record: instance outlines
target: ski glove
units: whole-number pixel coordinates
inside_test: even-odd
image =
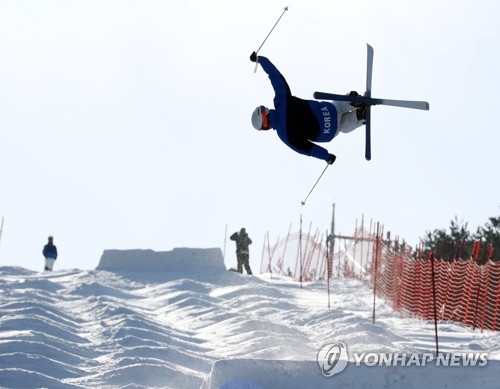
[[[329,154],[329,158],[327,162],[330,166],[331,165],[335,162],[336,158],[337,157],[333,154]]]
[[[254,50],[254,53],[253,51],[250,57],[250,61],[252,62],[256,62],[257,60],[257,54]]]

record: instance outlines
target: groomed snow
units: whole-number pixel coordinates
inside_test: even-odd
[[[51,273],[40,273],[17,267],[0,267],[0,388],[238,388],[330,388],[339,386],[361,388],[444,388],[468,388],[480,385],[482,389],[499,388],[500,334],[492,332],[479,332],[452,322],[439,323],[440,352],[484,352],[488,354],[488,364],[483,367],[438,367],[428,364],[424,367],[377,367],[355,366],[352,359],[344,371],[330,378],[324,377],[316,361],[317,352],[327,343],[344,342],[351,353],[411,352],[434,353],[434,323],[411,319],[402,319],[380,300],[376,300],[377,311],[376,324],[372,323],[372,294],[370,289],[352,279],[333,279],[330,310],[327,306],[326,284],[322,282],[300,285],[292,280],[267,274],[252,277],[227,271],[219,249],[181,249],[161,253],[149,250],[105,251],[95,271],[57,270]]]

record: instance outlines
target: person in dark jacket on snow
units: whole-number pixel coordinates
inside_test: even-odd
[[[330,154],[326,149],[312,142],[329,142],[341,132],[348,133],[365,124],[366,112],[364,107],[356,108],[348,102],[331,102],[301,99],[292,95],[291,91],[284,77],[268,58],[261,56],[257,56],[254,51],[250,57],[251,62],[258,62],[269,77],[275,93],[274,102],[275,109],[269,109],[264,106],[257,107],[252,114],[252,126],[258,130],[264,130],[275,129],[279,137],[285,144],[298,153],[323,160],[332,165],[336,158],[334,154]],[[359,95],[354,90],[350,95]]]
[[[45,258],[45,266],[44,270],[47,271],[52,271],[53,269],[54,263],[57,258],[58,254],[57,252],[57,248],[53,243],[53,237],[49,235],[48,239],[48,243],[44,246],[42,253]]]
[[[249,264],[249,245],[252,244],[252,240],[251,240],[246,232],[245,228],[241,228],[240,233],[236,232],[231,235],[230,239],[236,242],[237,272],[242,273],[244,267],[248,275],[253,275]]]

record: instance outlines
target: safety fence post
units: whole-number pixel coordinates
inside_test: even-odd
[[[373,305],[372,322],[375,323],[375,312],[376,302],[377,286],[378,264],[379,232],[379,224],[377,221],[377,230],[375,239],[374,258],[374,263],[372,263],[373,273]]]
[[[434,318],[435,335],[436,347],[436,355],[440,354],[439,353],[439,345],[438,334],[437,317],[436,296],[435,275],[434,256],[432,252],[430,254],[431,269],[432,281],[433,304]]]

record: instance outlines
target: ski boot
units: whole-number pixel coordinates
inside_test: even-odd
[[[351,102],[350,105],[356,108],[359,108],[363,106],[361,103],[357,103]],[[348,93],[348,96],[360,96],[360,94],[356,91],[352,91]]]
[[[366,106],[364,105],[359,105],[361,106],[356,109],[356,114],[358,121],[363,121],[364,124],[366,121]]]

